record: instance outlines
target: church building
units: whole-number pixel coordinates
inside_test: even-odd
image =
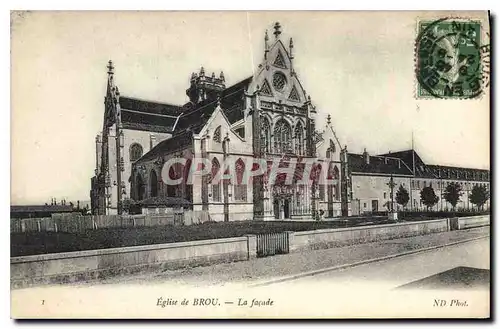
[[[190,83],[186,91],[189,101],[181,106],[141,100],[121,95],[117,86],[112,61],[108,66],[108,79],[103,130],[96,138],[96,168],[91,191],[92,207],[94,214],[122,214],[125,200],[142,203],[154,200],[160,205],[178,199],[189,201],[193,211],[216,221],[242,220],[309,219],[320,213],[330,217],[348,215],[350,194],[347,173],[347,148],[342,148],[336,136],[330,118],[323,124],[317,125],[317,112],[310,97],[304,90],[294,66],[294,44],[292,38],[283,41],[280,23],[275,23],[273,41],[265,32],[263,58],[253,75],[233,84],[228,84],[222,71],[218,74],[205,72],[203,67],[197,72],[191,74]],[[272,185],[264,175],[255,177],[250,183],[241,179],[245,168],[255,158],[278,162],[286,167],[288,163],[314,159],[336,183],[327,185],[319,184],[313,180],[308,184],[296,184],[298,177],[294,177],[292,185],[279,180]],[[193,158],[210,159],[211,175],[193,175],[193,182],[174,185],[165,184],[162,174],[164,164],[173,158],[186,158],[186,163],[171,167],[167,174],[172,178],[187,176]],[[228,162],[233,163],[236,170],[236,182],[213,182],[213,176]]]

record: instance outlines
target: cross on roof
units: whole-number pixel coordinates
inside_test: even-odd
[[[111,75],[114,73],[114,68],[113,63],[110,59],[107,66],[108,70],[108,74]]]
[[[276,22],[274,26],[274,30],[275,30],[273,34],[274,34],[277,39],[281,33],[281,26],[279,22]]]

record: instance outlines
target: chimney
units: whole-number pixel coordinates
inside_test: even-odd
[[[366,152],[366,148],[365,147],[363,154],[363,158],[365,163],[368,164],[370,163],[370,157],[367,151]]]

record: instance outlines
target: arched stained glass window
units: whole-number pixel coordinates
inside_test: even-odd
[[[284,119],[280,119],[276,124],[274,130],[274,152],[276,153],[283,154],[288,152],[292,150],[291,145],[291,127]]]
[[[218,126],[215,130],[214,134],[213,139],[215,142],[221,143],[221,126]]]
[[[221,200],[221,190],[220,179],[214,181],[214,179],[218,173],[220,169],[220,164],[218,160],[214,157],[212,161],[211,175],[212,193],[212,197],[214,202],[220,202]]]
[[[137,143],[135,143],[130,146],[130,153],[129,157],[131,162],[134,162],[140,158],[143,154],[143,149],[141,145]]]
[[[244,179],[245,165],[244,161],[240,158],[236,161],[235,165],[236,177],[236,183],[234,186],[234,197],[236,201],[247,201],[247,185],[245,180]]]

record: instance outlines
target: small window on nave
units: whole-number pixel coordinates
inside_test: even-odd
[[[221,200],[221,187],[220,180],[216,182],[212,180],[216,177],[220,169],[220,165],[218,160],[214,157],[212,160],[211,179],[210,181],[212,186],[212,198],[214,202],[220,202]]]
[[[141,145],[137,143],[135,143],[130,146],[130,152],[129,157],[131,162],[134,162],[138,160],[143,154],[143,149]]]
[[[221,143],[221,126],[218,126],[215,130],[213,137],[213,140],[216,142]]]

